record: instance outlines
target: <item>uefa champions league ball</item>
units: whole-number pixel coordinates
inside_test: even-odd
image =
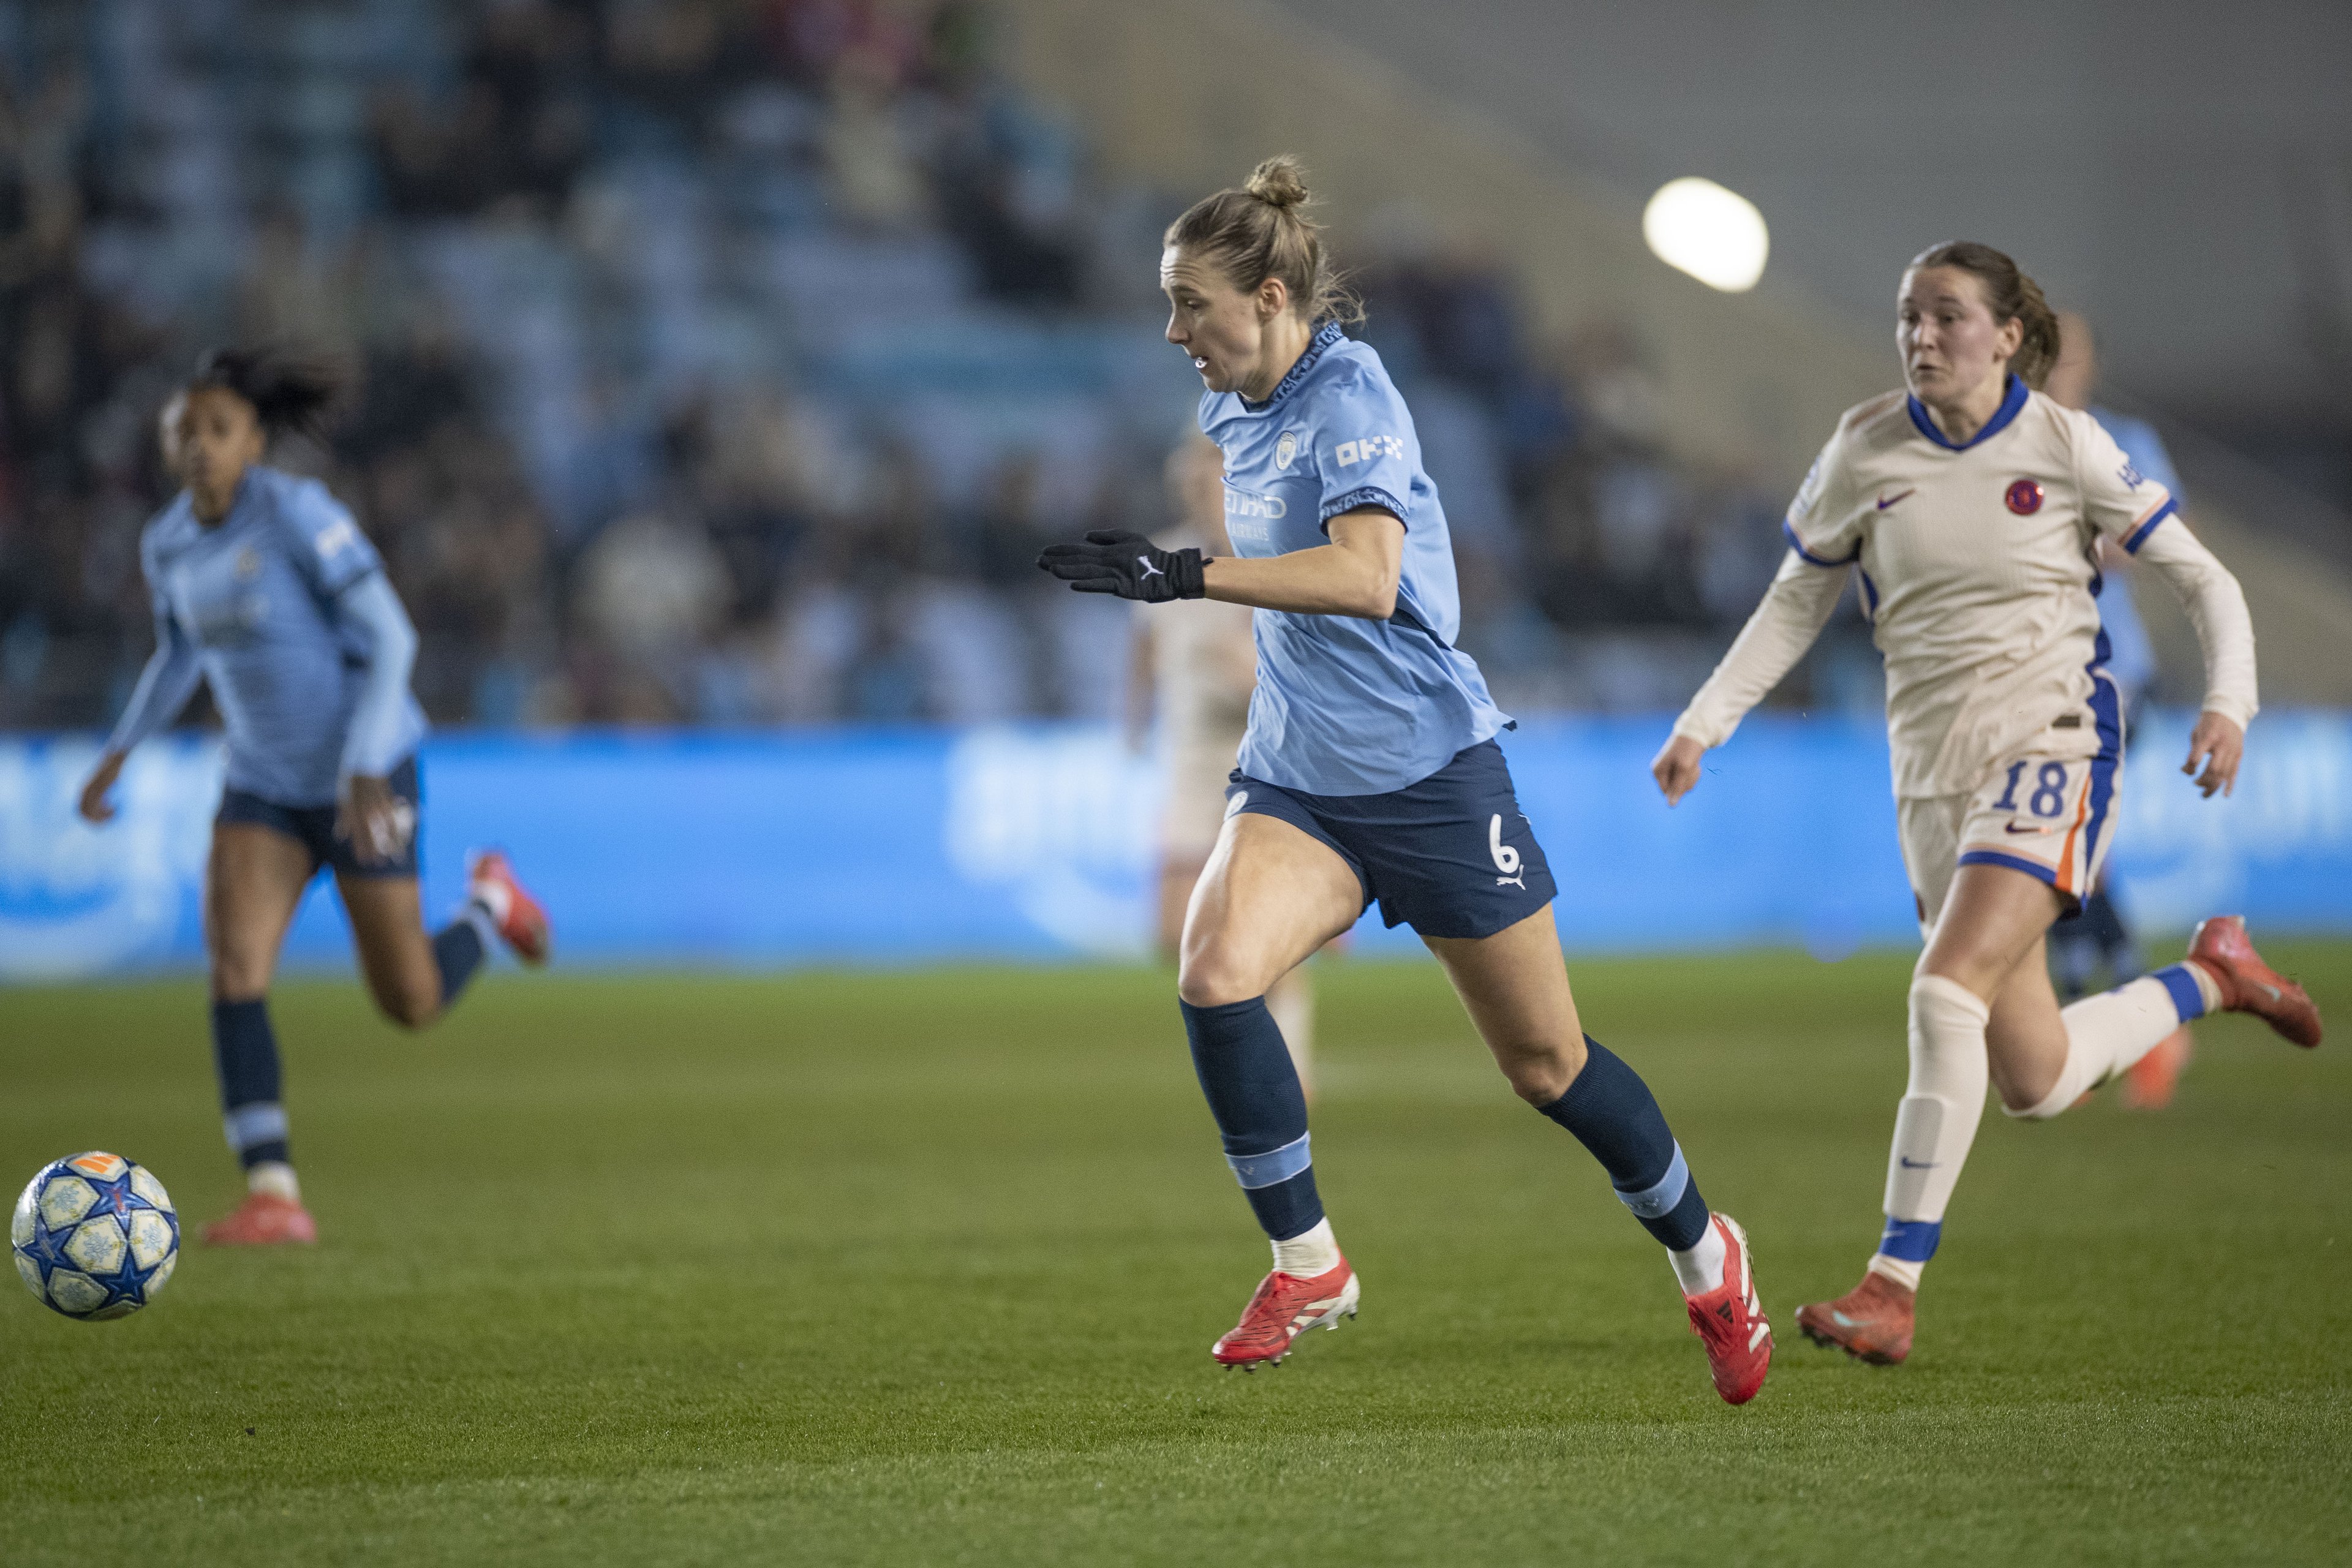
[[[12,1215],[11,1239],[16,1266],[27,1289],[54,1310],[79,1321],[94,1321],[123,1317],[144,1307],[167,1283],[176,1265],[180,1234],[175,1210],[163,1185],[143,1167],[111,1153],[90,1152],[58,1161],[39,1171],[23,1191]]]

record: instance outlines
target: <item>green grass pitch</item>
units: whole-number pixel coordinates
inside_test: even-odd
[[[1216,1370],[1206,1354],[1266,1264],[1193,1087],[1167,974],[1141,970],[488,979],[437,1032],[407,1038],[377,1023],[352,983],[290,983],[278,998],[298,1157],[325,1240],[315,1251],[188,1254],[158,1306],[114,1325],[71,1324],[13,1289],[0,1304],[0,1562],[288,1564],[1532,1563],[2263,1563],[2352,1561],[2352,1037],[2305,1055],[2241,1018],[2209,1021],[2178,1101],[2153,1116],[2101,1100],[2050,1126],[1988,1117],[1933,1268],[1912,1363],[1869,1370],[1801,1342],[1793,1307],[1851,1286],[1875,1235],[1885,1140],[1903,1078],[1904,959],[1866,955],[1832,967],[1790,955],[1575,963],[1586,1022],[1654,1083],[1709,1196],[1748,1226],[1780,1343],[1771,1382],[1746,1410],[1716,1400],[1664,1261],[1574,1142],[1510,1098],[1431,964],[1325,965],[1326,1089],[1316,1112],[1318,1169],[1341,1238],[1366,1280],[1362,1318],[1254,1378]],[[201,985],[0,991],[0,1176],[94,1145],[147,1161],[196,1224],[226,1207],[237,1185],[214,1116]],[[2275,952],[2352,1029],[2352,947],[2306,944]]]

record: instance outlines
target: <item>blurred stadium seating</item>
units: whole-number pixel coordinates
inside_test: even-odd
[[[202,345],[231,338],[289,340],[342,355],[359,384],[330,452],[296,451],[362,514],[424,633],[417,690],[438,722],[507,725],[1108,717],[1119,704],[1121,610],[1057,592],[1027,565],[1041,542],[1093,523],[1163,521],[1158,462],[1191,407],[1190,378],[1160,342],[1151,276],[1159,228],[1191,193],[1104,177],[1084,137],[999,70],[1007,23],[971,0],[905,6],[820,0],[446,5],[425,0],[118,0],[16,6],[0,43],[5,125],[0,316],[22,350],[0,405],[0,726],[84,729],[110,720],[150,645],[134,540],[168,489],[152,454],[152,415]],[[1534,326],[1513,272],[1399,207],[1347,232],[1372,310],[1367,330],[1408,386],[1457,532],[1475,649],[1515,708],[1654,709],[1686,692],[1770,571],[1782,475],[1696,460],[1668,437],[1652,345],[1613,315]],[[1874,664],[1849,625],[1793,690],[1869,709]]]

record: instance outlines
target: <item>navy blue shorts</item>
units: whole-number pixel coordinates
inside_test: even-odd
[[[1291,790],[1234,771],[1229,777],[1227,814],[1259,813],[1287,822],[1334,849],[1358,874],[1367,908],[1377,900],[1386,926],[1408,923],[1423,937],[1481,938],[1508,928],[1549,904],[1557,892],[1546,858],[1518,803],[1503,752],[1491,740],[1461,751],[1441,770],[1402,790],[1368,795],[1328,796]]]
[[[393,795],[417,815],[403,852],[388,860],[362,862],[352,842],[335,836],[336,806],[288,806],[243,791],[229,789],[225,792],[215,825],[245,824],[265,826],[301,842],[310,852],[312,874],[322,867],[331,867],[337,874],[365,878],[415,878],[418,874],[421,786],[417,763],[413,756],[398,765],[387,778]]]

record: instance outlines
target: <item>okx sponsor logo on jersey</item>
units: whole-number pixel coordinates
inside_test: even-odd
[[[1390,435],[1376,435],[1364,437],[1339,444],[1334,453],[1335,461],[1342,468],[1362,462],[1373,461],[1382,458],[1402,458],[1403,447],[1400,438]]]

